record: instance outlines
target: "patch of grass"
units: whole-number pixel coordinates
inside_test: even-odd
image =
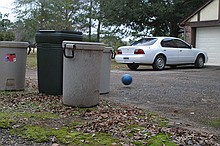
[[[29,140],[33,140],[37,142],[45,142],[49,140],[48,136],[50,136],[50,133],[44,128],[37,126],[32,126],[28,125],[22,128],[19,128],[18,135]]]
[[[14,92],[8,91],[0,91],[0,96],[10,96],[14,95]]]
[[[31,53],[31,54],[27,56],[27,68],[32,69],[37,69],[37,54],[35,53]]]
[[[55,137],[57,140],[57,142],[60,142],[64,144],[71,144],[83,146],[88,146],[92,145],[95,146],[104,145],[109,146],[113,144],[111,143],[119,142],[119,140],[112,137],[111,135],[103,133],[96,134],[92,134],[84,133],[73,130],[67,129],[69,128],[54,129],[46,127],[45,127],[26,125],[25,127],[17,129],[16,131],[12,129],[12,133],[18,133],[18,135],[29,140],[35,141],[38,142],[46,142],[50,140],[50,137]]]
[[[34,103],[28,102],[27,101],[24,105],[23,103],[17,104],[17,105],[15,110],[18,111],[22,111],[27,110],[25,111],[30,110],[32,112],[36,112],[41,110],[45,107],[42,107],[42,105]]]
[[[34,119],[34,121],[42,120],[40,121],[51,119],[55,119],[59,117],[57,115],[45,112],[35,113],[29,113],[13,112],[0,112],[0,128],[4,128],[4,129],[8,128],[12,128],[12,126],[20,122],[18,121],[25,118],[29,120]]]
[[[31,53],[31,54],[27,56],[27,68],[30,69],[37,69],[37,53]],[[125,64],[120,64],[116,63],[114,59],[112,59],[111,64],[111,68],[112,70],[117,69],[128,69],[127,65]]]
[[[97,146],[104,145],[106,146],[131,144],[141,146],[149,143],[153,146],[162,145],[173,145],[168,136],[164,134],[159,134],[154,137],[152,136],[156,135],[151,133],[150,128],[164,127],[167,123],[167,119],[160,116],[154,113],[143,112],[133,108],[129,110],[127,106],[117,107],[120,105],[111,103],[105,100],[102,101],[101,107],[85,108],[74,108],[66,107],[60,104],[60,99],[53,96],[45,99],[35,95],[23,92],[19,94],[15,92],[0,92],[2,94],[8,99],[1,103],[0,104],[5,106],[0,107],[0,129],[10,129],[11,135],[16,135],[27,140],[40,143],[45,142],[51,143],[52,139],[54,143],[57,143],[61,145]],[[130,118],[124,119],[118,123],[114,123],[114,128],[111,127],[111,120],[108,123],[108,119],[112,119],[111,118],[111,111],[115,112],[115,117],[125,113],[125,118],[130,115]],[[32,96],[40,99],[38,100],[33,100]],[[11,97],[6,97],[7,94],[14,95]],[[105,118],[105,112],[109,117]],[[106,127],[106,122],[110,127]],[[81,132],[85,130],[89,133]],[[99,130],[99,128],[103,128],[103,130]],[[50,106],[50,109],[45,107]],[[116,108],[115,110],[110,108]],[[96,117],[93,117],[95,113]],[[10,100],[15,99],[17,100]]]
[[[133,124],[126,127],[126,129],[130,131],[128,134],[128,136],[132,138],[135,134],[139,132],[143,134],[148,134],[146,132],[144,133],[141,131],[145,128],[136,124]]]
[[[27,56],[27,68],[30,69],[37,69],[37,53],[31,53],[31,54]],[[123,69],[121,70],[125,69],[129,69],[128,68],[126,64],[122,64],[116,63],[114,59],[112,59],[111,64],[111,68],[112,70],[116,70],[121,69],[119,70]],[[146,67],[147,66],[143,67],[146,68]],[[139,68],[141,68],[140,66]]]
[[[0,112],[0,128],[5,129],[12,128],[12,127],[16,122],[17,121],[13,119],[13,115],[10,113],[6,113]]]
[[[165,134],[159,134],[153,137],[149,140],[148,141],[148,145],[151,146],[160,146],[164,145],[169,146],[177,146],[175,143],[169,140],[167,135]]]
[[[202,123],[213,127],[216,128],[220,128],[220,118],[215,118],[211,119],[209,118],[205,118],[201,120]]]
[[[20,117],[27,118],[33,118],[37,120],[43,120],[50,119],[54,119],[58,118],[58,115],[46,112],[40,112],[38,113],[22,113],[21,112]]]
[[[11,119],[0,119],[0,128],[5,129],[11,128],[16,122],[15,120]]]
[[[83,125],[81,124],[85,121],[81,120],[73,120],[68,126],[69,128],[74,129],[77,127],[75,126],[81,125]]]
[[[120,64],[116,63],[113,59],[111,62],[111,68],[112,70],[123,69],[128,69],[127,65],[125,64]]]
[[[28,113],[14,112],[12,113],[8,112],[0,112],[0,119],[4,119],[19,118],[33,118],[39,120],[50,119],[57,118],[59,117],[55,114],[50,113],[46,112],[32,113]]]
[[[168,119],[166,118],[161,118],[160,121],[160,126],[162,127],[166,127],[168,123]]]
[[[168,119],[164,117],[162,117],[156,114],[157,113],[150,112],[147,114],[148,120],[148,121],[155,124],[156,123],[161,127],[166,127],[168,123]]]
[[[60,143],[65,145],[69,145],[90,146],[90,145],[97,146],[103,145],[110,146],[114,143],[118,145],[122,145],[122,143],[131,143],[135,145],[140,145],[140,146],[144,145],[143,141],[124,139],[119,139],[115,137],[108,133],[104,133],[100,132],[96,133],[84,133],[76,130],[78,126],[82,125],[85,121],[82,119],[75,119],[70,122],[67,122],[69,126],[65,126],[57,128],[54,126],[51,127],[48,123],[52,120],[57,120],[59,119],[58,115],[47,112],[24,113],[22,112],[7,112],[3,111],[5,112],[0,112],[0,128],[5,129],[10,129],[11,134],[15,134],[19,136],[28,140],[38,142],[38,143],[51,141],[51,138],[55,139],[55,143]],[[146,131],[144,131],[145,126],[137,124],[133,121],[130,122],[134,124],[130,124],[124,129],[130,131],[127,136],[131,138],[140,132],[145,135],[148,134]],[[171,143],[168,139],[159,135],[149,141],[153,146],[159,144],[163,143],[167,145]],[[90,112],[97,109],[79,108],[75,114],[80,115],[86,112]],[[151,113],[147,116],[154,119],[156,115]]]
[[[45,142],[49,142],[52,137],[56,137],[57,142],[60,142],[64,144],[75,144],[85,146],[89,145],[88,146],[92,145],[96,146],[103,145],[110,145],[119,141],[118,139],[114,138],[109,134],[105,133],[101,133],[91,134],[79,132],[75,130],[76,126],[81,125],[82,125],[83,119],[82,121],[76,120],[73,121],[67,126],[59,128],[60,129],[51,128],[42,123],[43,121],[51,119],[54,120],[59,117],[55,114],[47,113],[48,112],[36,113],[29,113],[11,112],[13,113],[5,112],[0,112],[0,128],[4,129],[9,128],[11,133],[12,134],[16,134],[21,137],[31,141],[40,142],[38,143]],[[19,122],[23,120],[24,118],[30,124],[21,123]],[[15,124],[19,126],[18,127],[12,128]]]
[[[0,119],[12,119],[14,117],[14,113],[12,112],[4,112],[0,111]]]

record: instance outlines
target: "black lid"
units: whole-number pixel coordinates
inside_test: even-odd
[[[83,38],[82,33],[82,32],[71,31],[59,30],[41,30],[37,31],[37,32],[35,37],[37,44],[42,43],[47,43],[58,44],[62,44],[62,41],[66,40],[71,41],[82,41]]]
[[[77,34],[82,35],[82,32],[75,31],[61,30],[40,30],[36,32],[39,33],[58,33],[71,34]]]

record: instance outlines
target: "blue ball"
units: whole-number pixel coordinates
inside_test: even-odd
[[[130,85],[132,83],[132,79],[131,75],[127,74],[124,74],[121,79],[122,83],[125,85]]]

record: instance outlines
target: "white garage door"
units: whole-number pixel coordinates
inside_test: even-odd
[[[196,47],[199,48],[204,49],[208,54],[209,59],[207,64],[210,65],[220,65],[220,27],[206,27],[202,28],[197,28],[196,33]]]

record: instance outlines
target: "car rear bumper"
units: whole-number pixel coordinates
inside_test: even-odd
[[[147,55],[131,55],[133,56],[129,55],[125,56],[126,55],[116,55],[115,60],[117,63],[122,63],[126,64],[130,63],[145,64],[150,64],[154,62],[150,59],[145,56]]]

